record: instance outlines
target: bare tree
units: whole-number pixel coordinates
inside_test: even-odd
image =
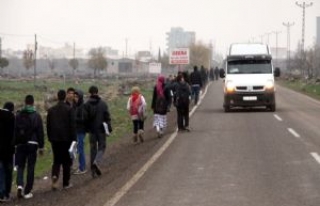
[[[79,63],[77,59],[74,58],[69,60],[69,65],[72,69],[73,77],[75,74],[75,72],[78,67],[79,67]]]
[[[56,64],[56,63],[54,59],[52,58],[50,59],[48,59],[48,65],[52,72],[55,68]]]
[[[190,65],[198,65],[198,66],[202,65],[206,68],[209,68],[209,65],[210,51],[209,47],[205,45],[201,42],[200,42],[190,45]]]
[[[97,47],[99,48],[94,48],[89,51],[89,54],[90,58],[88,62],[89,69],[90,68],[94,70],[94,78],[96,77],[97,71],[99,72],[102,70],[107,68],[107,61],[105,55],[106,51],[101,47]]]
[[[33,65],[34,67],[33,51],[31,50],[25,50],[23,54],[23,62],[24,66],[28,71]]]
[[[169,68],[170,66],[169,62],[169,58],[168,54],[164,53],[163,54],[161,57],[159,54],[159,59],[160,57],[159,62],[160,62],[162,67],[165,68]]]

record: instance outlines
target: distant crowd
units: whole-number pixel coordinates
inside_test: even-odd
[[[71,174],[79,175],[87,173],[87,168],[85,150],[85,138],[88,133],[90,146],[90,171],[93,178],[102,175],[101,165],[106,148],[106,137],[112,134],[112,124],[111,117],[107,102],[100,97],[98,87],[92,86],[88,89],[89,95],[88,101],[84,101],[84,93],[80,90],[72,88],[57,91],[58,103],[47,110],[46,129],[48,139],[51,145],[53,156],[53,162],[51,170],[51,189],[56,191],[59,187],[60,170],[62,166],[62,189],[68,189],[72,187]],[[15,113],[15,104],[9,101],[4,104],[3,109],[0,109],[0,202],[7,202],[12,200],[11,193],[14,166],[17,168],[16,187],[17,198],[29,199],[33,197],[34,173],[38,154],[43,155],[45,143],[44,136],[44,127],[42,118],[34,106],[34,97],[30,94],[25,96],[23,108]],[[170,75],[166,78],[162,75],[158,75],[153,91],[151,106],[153,113],[153,126],[159,139],[163,136],[167,125],[167,113],[171,111],[173,106],[176,108],[178,132],[190,132],[189,121],[189,106],[198,104],[201,91],[210,80],[218,79],[218,68],[208,70],[201,66],[200,70],[195,65],[192,72],[179,72],[176,76]],[[144,143],[144,123],[147,117],[147,102],[139,87],[133,86],[127,105],[128,114],[132,121],[133,143]],[[78,163],[74,164],[76,158]]]

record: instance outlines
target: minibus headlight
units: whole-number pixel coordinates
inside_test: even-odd
[[[231,93],[235,91],[235,86],[233,82],[232,81],[228,81],[226,84],[226,89],[227,93]]]
[[[271,80],[267,81],[267,82],[265,86],[266,89],[270,89],[269,90],[274,88],[274,81]]]

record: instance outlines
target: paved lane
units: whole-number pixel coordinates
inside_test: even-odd
[[[197,205],[238,206],[316,206],[320,205],[320,165],[310,153],[317,153],[319,134],[314,125],[306,126],[299,121],[313,120],[320,116],[317,103],[313,102],[306,109],[302,104],[311,100],[303,96],[299,96],[299,101],[290,101],[291,98],[296,98],[296,94],[282,88],[278,88],[278,111],[274,113],[261,110],[240,110],[229,113],[224,113],[222,107],[222,83],[215,82],[210,85],[207,95],[191,119],[192,133],[179,133],[171,145],[152,167],[145,174],[120,200],[116,205],[121,206],[127,205],[134,206],[166,205],[183,206],[188,205],[193,206]],[[299,133],[299,138],[294,136],[294,132]]]

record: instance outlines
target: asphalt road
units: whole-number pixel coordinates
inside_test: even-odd
[[[273,113],[262,109],[238,110],[228,113],[223,112],[222,104],[223,98],[221,82],[213,82],[209,87],[206,96],[191,118],[190,124],[192,131],[188,133],[178,133],[171,144],[159,158],[129,190],[120,192],[121,198],[113,203],[117,206],[195,206],[199,205],[218,206],[320,206],[320,141],[320,103],[303,95],[278,86],[277,91],[277,111]]]

